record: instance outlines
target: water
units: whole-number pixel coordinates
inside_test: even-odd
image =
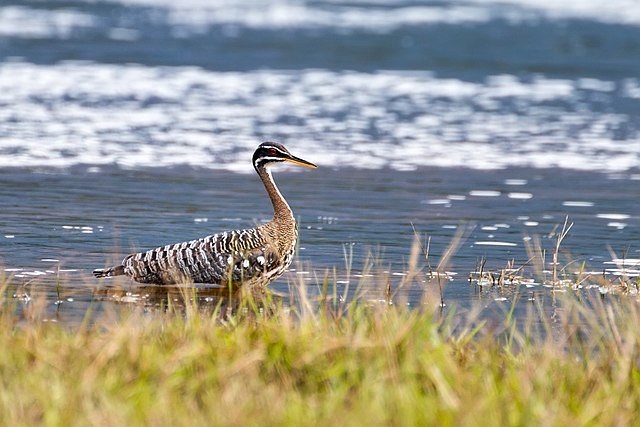
[[[340,290],[344,292],[350,279],[352,292],[367,264],[365,260],[372,253],[376,277],[389,277],[396,291],[407,269],[414,231],[431,237],[430,250],[434,264],[452,242],[459,226],[467,229],[467,235],[448,270],[455,274],[445,287],[447,305],[470,306],[484,291],[466,281],[481,257],[487,258],[486,270],[500,270],[513,258],[518,266],[526,263],[525,240],[539,235],[544,248],[552,252],[559,226],[567,214],[576,225],[563,245],[563,257],[587,261],[587,271],[609,271],[609,278],[620,266],[613,263],[608,247],[636,263],[627,266],[630,275],[638,269],[640,226],[637,198],[638,176],[597,176],[579,171],[520,169],[494,171],[436,168],[407,171],[322,168],[301,173],[284,172],[275,175],[301,223],[300,261],[289,275],[275,283],[272,289],[287,294],[289,283],[307,282],[309,294],[317,294],[325,272],[336,267]],[[196,169],[130,171],[115,169],[108,173],[79,168],[62,172],[5,171],[0,174],[0,193],[7,202],[0,217],[3,264],[31,298],[44,295],[53,302],[61,300],[68,316],[79,315],[91,301],[128,301],[140,303],[140,295],[155,294],[151,304],[160,305],[167,292],[120,281],[121,288],[112,290],[91,277],[90,270],[117,262],[125,253],[198,237],[228,229],[250,227],[270,219],[271,207],[257,176]],[[485,288],[483,298],[497,304],[510,297],[514,289]],[[419,303],[422,287],[413,287],[397,293],[414,305]],[[381,298],[383,285],[375,279],[366,298]],[[60,275],[65,286],[61,298],[56,292],[56,281]],[[529,291],[545,294],[549,291],[539,284]],[[568,267],[569,274],[580,270],[579,262]],[[350,278],[346,273],[348,266],[354,270]],[[351,264],[344,257],[353,253]],[[202,298],[211,296],[204,291]]]
[[[520,266],[529,260],[524,246],[538,237],[550,252],[567,214],[574,226],[563,244],[563,260],[576,259],[566,270],[579,270],[583,260],[590,271],[619,275],[624,256],[628,275],[638,271],[640,207],[640,5],[630,0],[570,2],[494,1],[256,1],[234,2],[141,0],[16,2],[8,0],[0,5],[0,263],[20,286],[15,293],[20,300],[42,296],[65,320],[78,321],[90,301],[158,304],[167,293],[125,282],[123,291],[96,281],[88,272],[118,260],[131,251],[191,239],[228,229],[253,226],[271,218],[271,208],[249,161],[253,150],[262,139],[282,141],[292,152],[321,166],[313,171],[286,168],[275,176],[301,222],[300,264],[273,287],[281,292],[301,277],[313,294],[325,269],[337,267],[341,287],[352,286],[358,277],[347,278],[345,255],[352,252],[355,275],[363,269],[372,253],[377,274],[389,276],[394,287],[400,285],[408,264],[414,231],[429,236],[432,261],[440,257],[462,227],[465,237],[448,270],[455,273],[445,287],[446,306],[470,307],[477,300],[490,307],[508,303],[514,291],[468,284],[467,278],[484,256],[490,269],[502,269],[512,258]],[[549,292],[541,285],[530,288],[542,299]],[[408,291],[409,302],[416,305],[420,298]],[[65,288],[55,290],[59,275]]]

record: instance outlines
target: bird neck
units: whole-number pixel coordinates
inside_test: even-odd
[[[274,215],[273,220],[279,222],[291,222],[296,223],[291,209],[283,196],[280,192],[275,182],[268,166],[264,166],[257,169],[257,171],[263,183],[272,203],[274,210]]]

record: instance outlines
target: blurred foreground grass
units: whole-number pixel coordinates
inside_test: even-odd
[[[116,315],[89,313],[84,324],[72,326],[41,321],[42,306],[33,300],[23,311],[4,289],[0,319],[0,424],[9,425],[267,425],[633,425],[640,417],[640,311],[635,299],[611,297],[580,301],[567,294],[556,319],[523,322],[506,314],[504,321],[489,325],[473,315],[457,315],[453,310],[443,319],[437,306],[414,309],[389,304],[303,302],[296,309],[271,301],[262,310],[247,302],[231,316],[199,308],[185,294],[183,307],[149,312],[134,308]]]

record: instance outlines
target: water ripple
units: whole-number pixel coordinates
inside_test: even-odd
[[[138,65],[121,66],[71,62],[54,65],[36,65],[18,62],[0,65],[0,167],[67,167],[75,165],[117,165],[127,168],[186,165],[250,173],[249,157],[259,139],[280,139],[323,166],[349,166],[371,169],[387,167],[405,171],[424,166],[459,167],[491,169],[519,166],[614,171],[628,170],[640,166],[638,151],[640,132],[634,119],[625,113],[607,112],[583,100],[593,89],[585,89],[580,80],[543,78],[522,79],[511,76],[493,76],[480,83],[438,78],[429,73],[389,72],[336,72],[323,70],[285,71],[214,72],[192,67],[149,67]],[[602,95],[612,104],[614,96],[625,96],[618,91]],[[621,83],[602,81],[617,88]]]

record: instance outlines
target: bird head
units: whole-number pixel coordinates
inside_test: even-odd
[[[258,170],[272,164],[283,162],[287,162],[301,166],[312,168],[316,168],[316,165],[293,155],[281,144],[274,142],[263,142],[258,147],[254,153],[253,158],[253,164],[256,170]]]

